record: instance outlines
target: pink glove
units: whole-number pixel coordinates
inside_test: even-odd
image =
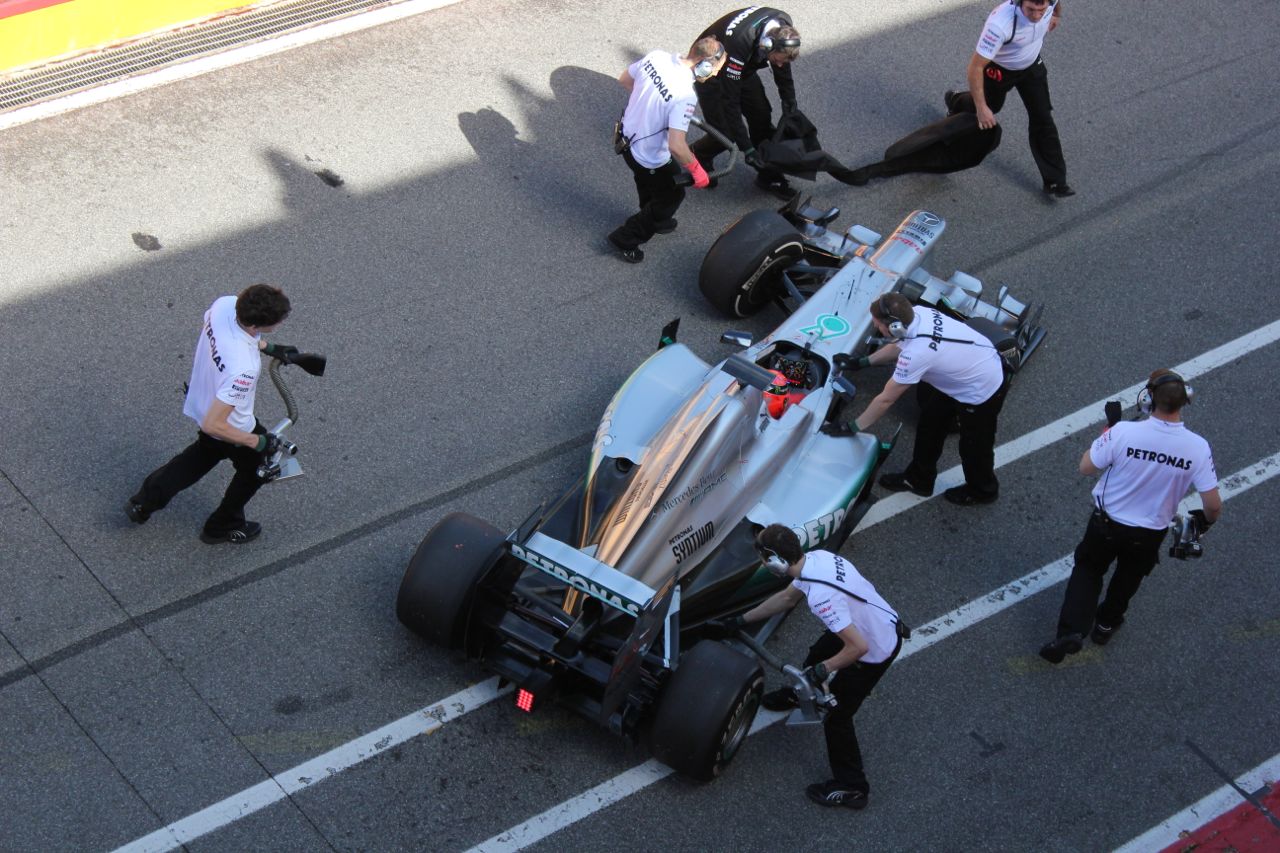
[[[707,187],[710,183],[710,179],[705,169],[701,166],[700,162],[695,159],[687,167],[693,179],[693,187],[701,189]]]

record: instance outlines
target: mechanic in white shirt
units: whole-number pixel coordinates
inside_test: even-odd
[[[782,524],[771,524],[757,534],[755,544],[764,565],[776,574],[793,580],[790,585],[736,619],[725,620],[723,624],[732,629],[788,611],[803,600],[827,629],[810,648],[804,662],[805,674],[816,687],[826,683],[837,702],[824,721],[825,740],[833,779],[807,786],[806,795],[820,805],[865,808],[870,791],[852,717],[900,653],[903,633],[897,614],[850,562],[831,552],[816,550],[805,553],[795,532]],[[786,710],[799,704],[795,693],[788,687],[766,694],[762,703],[769,710]]]
[[[947,91],[943,96],[950,115],[962,112],[976,113],[979,129],[990,129],[996,125],[995,113],[1000,111],[1010,90],[1016,89],[1028,113],[1030,147],[1043,181],[1044,192],[1055,198],[1064,198],[1076,194],[1067,183],[1066,166],[1056,125],[1053,119],[1047,72],[1041,53],[1044,37],[1061,23],[1062,0],[1007,0],[993,10],[988,17],[967,68],[968,92]]]
[[[911,462],[903,472],[882,474],[878,483],[892,491],[910,491],[925,498],[932,495],[944,442],[954,422],[960,424],[959,451],[966,482],[943,493],[947,501],[960,505],[988,504],[998,499],[999,485],[994,472],[994,450],[997,422],[1009,383],[1003,361],[990,340],[960,321],[948,317],[934,307],[914,307],[902,293],[886,293],[870,305],[872,321],[879,334],[894,341],[859,359],[836,360],[843,371],[897,360],[894,374],[851,426],[858,431],[869,429],[909,387],[916,385],[920,408]]]
[[[619,77],[619,82],[631,92],[621,122],[622,157],[633,174],[639,202],[639,211],[607,236],[624,261],[637,264],[645,258],[641,245],[658,233],[670,233],[678,226],[674,216],[685,196],[684,188],[677,183],[683,168],[689,170],[694,188],[706,188],[711,181],[686,142],[687,131],[697,104],[694,84],[711,78],[724,66],[725,53],[721,44],[713,38],[702,38],[694,43],[686,57],[659,51],[651,52],[627,68]]]
[[[298,351],[292,346],[265,343],[260,336],[274,332],[290,312],[290,301],[280,289],[266,284],[253,284],[236,296],[222,296],[205,313],[195,351],[183,412],[195,422],[199,430],[193,443],[147,477],[139,490],[125,505],[126,516],[136,524],[145,523],[153,512],[163,509],[176,494],[196,483],[224,459],[231,459],[235,472],[220,504],[208,518],[199,537],[207,544],[249,542],[261,533],[261,524],[245,519],[244,508],[262,484],[256,472],[261,461],[278,449],[278,439],[267,435],[254,416],[254,403],[261,366],[261,352],[284,360]]]
[[[1086,475],[1101,475],[1092,492],[1095,506],[1084,536],[1074,552],[1074,565],[1061,608],[1056,639],[1042,647],[1039,655],[1054,664],[1081,650],[1084,635],[1089,632],[1094,644],[1105,645],[1123,623],[1129,603],[1142,582],[1159,561],[1159,551],[1178,504],[1191,485],[1200,494],[1203,510],[1191,510],[1198,532],[1203,532],[1221,516],[1222,502],[1210,447],[1205,439],[1184,427],[1181,412],[1193,393],[1177,373],[1164,369],[1153,372],[1139,397],[1139,408],[1150,412],[1146,420],[1116,423],[1091,444],[1080,460],[1079,471]],[[1102,602],[1098,605],[1103,579],[1113,561],[1117,565]]]

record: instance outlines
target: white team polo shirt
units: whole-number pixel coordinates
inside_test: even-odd
[[[910,385],[924,381],[963,404],[974,405],[985,402],[998,390],[1004,379],[1002,360],[988,339],[965,324],[946,316],[939,309],[914,306],[915,318],[907,330],[907,337],[899,343],[900,351],[893,377],[899,384]],[[958,343],[953,341],[971,341],[975,343]]]
[[[639,164],[648,168],[662,168],[671,158],[668,143],[668,130],[687,131],[697,104],[693,72],[681,63],[677,55],[655,50],[630,66],[628,72],[635,81],[623,117],[623,132],[631,141],[631,154]]]
[[[1052,4],[1038,23],[1032,23],[1016,3],[1004,2],[993,10],[988,17],[975,49],[977,54],[1005,68],[1012,70],[1022,70],[1031,66],[1040,54],[1044,38],[1048,31],[1055,8]]]
[[[237,296],[230,295],[218,298],[205,313],[201,334],[195,350],[188,391],[183,411],[199,425],[203,423],[205,416],[215,398],[234,407],[227,421],[231,426],[247,432],[255,427],[254,404],[257,381],[261,368],[261,356],[258,346],[258,336],[249,334],[237,322],[235,311]]]
[[[807,553],[800,578],[791,584],[805,595],[811,612],[823,622],[829,631],[836,633],[852,624],[866,640],[870,649],[859,661],[870,664],[881,663],[891,656],[898,642],[895,624],[898,615],[877,592],[872,584],[859,574],[852,564],[840,556],[821,550],[814,550]],[[809,578],[824,581],[866,599],[867,604],[822,583],[806,582]]]
[[[1200,493],[1216,488],[1218,482],[1210,448],[1205,439],[1189,430],[1180,422],[1171,423],[1153,417],[1137,422],[1120,422],[1103,433],[1090,447],[1090,459],[1096,467],[1104,470],[1093,490],[1095,500],[1113,520],[1131,526],[1161,530],[1168,525],[1180,500],[1192,484]]]

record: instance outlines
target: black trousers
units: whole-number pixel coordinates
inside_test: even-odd
[[[958,421],[960,430],[959,451],[966,482],[972,489],[987,494],[997,494],[999,486],[994,471],[994,448],[998,417],[1008,389],[1009,377],[1006,372],[1000,387],[984,403],[973,405],[963,404],[924,381],[918,384],[917,393],[920,409],[911,463],[907,467],[906,474],[911,483],[921,488],[933,489],[937,474],[937,463],[952,424]]]
[[[1000,112],[1011,89],[1016,89],[1027,111],[1029,122],[1028,132],[1031,151],[1044,183],[1066,183],[1066,166],[1058,131],[1052,115],[1052,106],[1049,92],[1047,69],[1039,57],[1030,67],[1020,71],[1006,69],[989,62],[984,71],[984,95],[988,106],[994,114]],[[966,91],[957,94],[950,106],[953,112],[976,112],[971,94]]]
[[[609,235],[609,240],[621,249],[635,249],[653,237],[657,227],[671,221],[685,196],[684,188],[676,184],[676,178],[680,176],[683,170],[674,160],[669,160],[664,166],[652,169],[639,164],[632,155],[629,149],[621,155],[633,174],[640,209]]]
[[[754,148],[775,135],[776,128],[772,121],[772,108],[758,75],[752,75],[737,84],[740,88],[740,104],[742,117],[746,122],[751,143]],[[707,123],[732,140],[736,116],[732,116],[722,87],[727,84],[716,76],[696,86],[700,108]],[[692,144],[691,149],[702,166],[708,171],[713,171],[715,157],[728,149],[708,133]],[[759,173],[764,180],[776,180],[784,177],[780,171],[763,168]]]
[[[1143,580],[1158,563],[1160,547],[1168,531],[1130,526],[1106,519],[1096,511],[1091,517],[1084,536],[1075,551],[1073,569],[1068,583],[1060,613],[1057,636],[1088,634],[1096,621],[1114,628],[1122,623],[1130,602]],[[1101,606],[1098,602],[1104,578],[1112,562],[1116,562],[1116,568]]]
[[[148,513],[163,509],[175,495],[199,481],[220,462],[229,458],[232,462],[235,472],[221,502],[204,524],[204,531],[211,536],[220,536],[240,526],[245,521],[244,508],[263,483],[256,472],[262,456],[250,448],[225,442],[198,431],[196,440],[166,463],[151,473],[131,500],[141,506]],[[255,424],[254,432],[260,434],[266,431],[260,424]]]
[[[893,654],[883,662],[876,664],[857,664],[838,671],[829,686],[838,703],[827,716],[823,726],[830,767],[835,780],[852,788],[869,794],[870,788],[864,772],[862,757],[853,722],[855,713],[899,654],[902,645],[900,639]],[[844,647],[840,636],[826,630],[810,648],[804,662],[806,667],[834,656]]]

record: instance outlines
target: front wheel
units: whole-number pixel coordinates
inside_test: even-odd
[[[702,781],[709,781],[717,777],[732,759],[746,738],[759,707],[764,685],[764,676],[759,663],[723,643],[703,640],[684,655],[659,697],[656,712],[649,731],[649,746],[654,756],[680,773]]]
[[[449,649],[460,648],[464,642],[477,583],[499,554],[504,537],[496,528],[481,519],[462,513],[453,513],[443,518],[427,533],[409,562],[398,591],[396,609],[398,620],[415,633],[430,641]]]
[[[699,273],[699,288],[712,306],[726,315],[742,318],[754,315],[776,297],[785,293],[781,277],[784,270],[802,259],[804,250],[800,235],[782,216],[772,210],[760,210],[747,214],[728,228],[714,243],[705,257]]]

